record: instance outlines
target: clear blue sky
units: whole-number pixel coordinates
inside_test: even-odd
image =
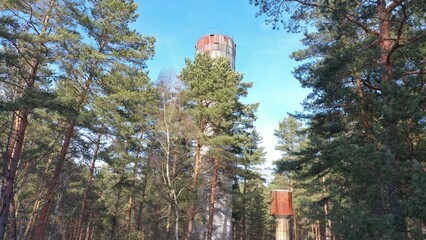
[[[308,93],[308,89],[302,89],[299,83],[292,75],[292,71],[298,63],[288,57],[293,51],[303,48],[300,42],[301,36],[283,31],[272,30],[271,26],[265,26],[263,17],[254,17],[257,9],[244,0],[135,0],[139,5],[139,18],[133,27],[144,35],[155,36],[157,41],[155,46],[156,52],[154,59],[148,62],[149,74],[152,80],[156,80],[160,72],[164,70],[179,72],[184,66],[185,58],[193,59],[195,54],[195,45],[199,37],[212,33],[223,33],[232,36],[237,45],[236,70],[244,75],[244,81],[255,83],[244,102],[249,103],[261,103],[257,113],[258,119],[255,124],[263,139],[263,145],[267,153],[267,159],[269,163],[280,156],[274,149],[276,142],[273,131],[278,128],[278,122],[291,113],[302,110],[301,103]]]

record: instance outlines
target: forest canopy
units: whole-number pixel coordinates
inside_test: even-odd
[[[226,57],[214,57],[208,52],[193,55],[177,73],[162,70],[157,79],[150,79],[148,61],[155,58],[156,36],[149,36],[132,28],[138,19],[138,4],[131,0],[2,0],[0,4],[0,142],[1,163],[0,239],[209,239],[259,240],[275,238],[275,218],[269,215],[270,191],[274,189],[292,190],[294,215],[289,218],[291,239],[399,239],[426,239],[426,2],[413,0],[340,1],[288,0],[248,0],[258,11],[257,16],[265,18],[272,29],[303,33],[303,47],[290,57],[299,63],[292,73],[303,87],[311,91],[303,103],[303,111],[292,113],[276,124],[275,136],[281,157],[275,163],[275,172],[269,175],[262,168],[267,160],[261,144],[262,138],[255,126],[259,104],[245,101],[252,86]]]

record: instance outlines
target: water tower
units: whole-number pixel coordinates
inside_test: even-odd
[[[271,201],[270,214],[276,218],[276,240],[290,240],[290,227],[289,220],[292,215],[293,217],[292,196],[292,192],[287,190],[276,189],[271,192]]]
[[[216,197],[214,206],[213,227],[213,234],[212,239],[217,240],[229,240],[233,238],[232,229],[232,185],[233,181],[223,174],[223,172],[219,172],[218,186],[216,188]],[[225,57],[229,60],[231,68],[235,70],[236,45],[232,37],[222,34],[211,34],[200,37],[195,46],[196,50],[196,54],[207,53],[213,58]],[[201,201],[205,203],[205,208],[201,210],[203,216],[207,216],[208,213],[210,189],[205,185],[200,194]],[[196,239],[203,239],[203,237],[207,231],[207,218],[195,225],[195,236],[199,237]],[[213,167],[207,162],[205,162],[203,168],[205,181],[212,179],[212,174],[207,170]],[[205,145],[203,153],[206,153],[209,147]]]
[[[202,37],[199,39],[195,47],[196,49],[196,54],[201,53],[205,53],[205,52],[209,53],[212,58],[217,58],[222,56],[228,58],[230,62],[231,67],[235,70],[235,66],[236,46],[232,37],[226,35],[220,34],[211,34]]]

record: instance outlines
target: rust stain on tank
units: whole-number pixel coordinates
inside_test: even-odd
[[[209,53],[212,58],[225,57],[229,59],[232,68],[235,69],[236,44],[234,42],[233,38],[229,36],[221,34],[211,34],[202,37],[198,40],[196,46],[196,53]]]

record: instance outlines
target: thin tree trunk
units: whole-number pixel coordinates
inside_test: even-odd
[[[198,189],[198,179],[200,170],[201,158],[201,150],[202,146],[198,140],[198,142],[196,148],[195,160],[194,171],[194,176],[193,180],[192,189],[195,193]],[[197,200],[193,199],[190,207],[188,213],[188,223],[187,234],[185,240],[190,240],[192,236],[194,224],[194,220],[196,207],[196,201]]]
[[[42,193],[40,192],[39,191],[39,195],[36,200],[33,206],[33,208],[31,216],[27,226],[24,233],[24,239],[31,239],[30,234],[31,231],[33,227],[37,217],[37,213],[39,209],[41,201],[41,197]]]
[[[325,239],[328,240],[332,240],[333,238],[332,232],[331,229],[331,220],[329,218],[329,202],[327,199],[324,204],[324,210],[326,218],[325,221]]]
[[[301,238],[301,230],[298,225],[298,217],[299,219],[300,208],[298,208],[295,210],[294,217],[294,240],[300,240]]]
[[[97,158],[100,148],[101,137],[102,137],[101,133],[98,133],[96,143],[96,145],[89,172],[89,176],[88,174],[85,190],[85,193],[83,199],[82,205],[77,226],[77,239],[80,240],[82,239],[82,226],[83,224],[86,207],[90,192],[90,188],[93,177],[95,167]]]
[[[170,239],[171,230],[172,212],[172,203],[169,203],[167,212],[166,229],[166,239]]]
[[[172,195],[174,202],[175,218],[175,239],[178,240],[179,240],[179,210],[178,199],[178,195],[176,194],[176,190],[177,189],[173,188],[172,193]],[[177,175],[177,159],[176,154],[174,155],[173,168],[172,166],[173,181],[175,182]]]
[[[177,204],[175,207],[175,239],[178,240],[179,240],[179,210]]]
[[[128,201],[128,209],[126,223],[126,227],[128,238],[129,239],[131,238],[132,222],[132,216],[134,203],[134,191],[132,190]],[[136,161],[135,160],[133,170],[132,185],[132,189],[136,189],[135,188],[137,175],[138,169],[137,170],[138,162]],[[137,160],[138,158],[139,160],[140,153],[140,149],[138,149],[135,156]],[[142,140],[142,137],[139,139]],[[143,135],[142,133],[141,136]]]
[[[115,205],[114,215],[112,224],[111,229],[111,231],[110,240],[114,240],[115,238],[118,220],[118,216],[119,206],[121,200],[122,184],[124,180],[124,176],[121,176],[121,178],[118,184],[119,184],[119,189],[116,202]]]
[[[241,222],[242,226],[241,240],[246,240],[247,229],[246,212],[246,206],[247,202],[245,196],[246,196],[247,188],[247,182],[246,178],[244,178],[243,185],[243,203],[242,224]],[[246,170],[247,172],[247,166],[245,166]]]
[[[89,220],[86,227],[85,239],[87,240],[90,239],[90,232],[91,228],[90,225],[91,221]],[[88,218],[91,219],[91,217]]]
[[[132,194],[130,194],[128,202],[128,207],[126,223],[126,233],[128,237],[126,238],[131,239],[131,224],[133,204],[133,198]]]
[[[213,224],[215,209],[216,194],[218,178],[219,170],[219,160],[220,159],[216,158],[214,160],[213,175],[211,187],[210,192],[209,212],[209,217],[207,229],[207,240],[211,240],[212,239],[213,229]]]
[[[41,202],[41,201],[43,194],[43,188],[45,184],[47,176],[47,174],[49,171],[50,165],[52,161],[51,155],[49,155],[45,171],[43,176],[38,195],[34,204],[33,207],[32,213],[29,221],[24,233],[24,239],[31,239],[30,234],[32,232],[34,225],[35,222],[37,218],[37,213],[38,213]]]
[[[325,240],[331,240],[332,238],[331,225],[331,221],[329,217],[329,201],[330,200],[326,199],[323,205],[323,207],[325,215]],[[324,175],[322,178],[323,187],[323,191],[328,194],[329,194],[328,187],[326,184],[326,178]]]
[[[139,205],[139,209],[137,217],[137,229],[140,233],[140,240],[144,240],[145,239],[143,223],[143,206],[144,208],[143,200],[142,200]]]
[[[318,219],[316,226],[317,240],[321,240],[321,227],[320,222]]]
[[[86,236],[84,236],[84,238],[85,240],[89,240],[90,238],[90,230],[94,231],[92,230],[94,229],[90,227],[90,220],[87,224],[86,229]]]
[[[361,79],[359,75],[359,73],[357,73],[355,77],[358,94],[360,101],[361,119],[363,123],[365,130],[369,139],[372,140],[373,136],[372,129],[367,117],[365,110],[365,99],[364,92],[361,85]]]
[[[145,240],[144,224],[143,213],[144,203],[143,203],[145,196],[147,184],[147,180],[148,180],[147,174],[145,174],[145,177],[142,186],[141,192],[142,198],[139,207],[139,209],[137,217],[137,229],[140,233],[140,238],[141,240]],[[149,168],[150,163],[148,159],[147,167]]]

